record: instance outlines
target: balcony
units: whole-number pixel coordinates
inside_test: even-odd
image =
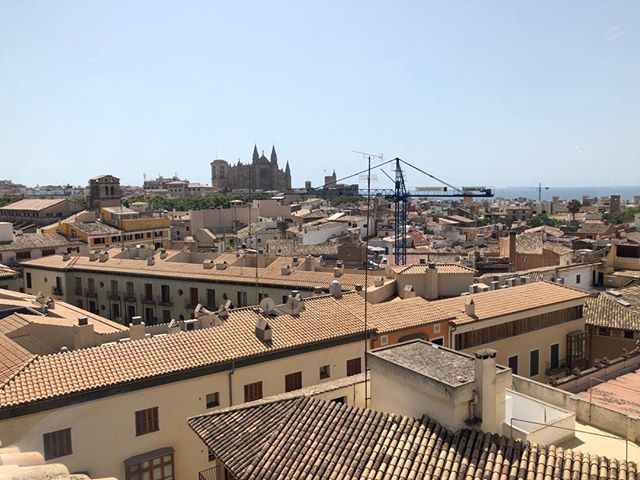
[[[156,303],[154,298],[152,297],[154,296],[148,296],[143,294],[140,298],[141,303],[146,304],[154,304]]]
[[[132,292],[127,292],[124,297],[125,302],[136,303],[137,301],[137,299],[134,293]]]
[[[95,289],[86,289],[85,292],[85,297],[94,298],[98,297],[97,296],[97,293]]]
[[[62,287],[52,287],[51,293],[55,296],[63,296],[63,292]]]
[[[226,478],[224,474],[224,467],[220,464],[205,470],[199,472],[199,480],[220,480]]]
[[[108,294],[108,299],[111,300],[119,301],[121,299],[121,295],[120,292],[114,291],[110,291]]]
[[[173,301],[168,297],[159,297],[157,300],[157,304],[161,306],[164,306],[169,307],[173,306]]]

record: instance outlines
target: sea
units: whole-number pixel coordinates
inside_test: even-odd
[[[603,186],[599,187],[587,186],[582,187],[550,187],[546,189],[543,187],[541,196],[542,200],[551,200],[555,195],[562,200],[581,199],[583,195],[587,195],[591,197],[600,197],[614,195],[620,195],[622,200],[632,201],[634,195],[640,195],[640,186]],[[538,187],[496,187],[494,191],[495,198],[501,198],[514,199],[523,197],[533,199],[538,199]]]

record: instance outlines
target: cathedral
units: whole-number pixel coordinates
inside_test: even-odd
[[[255,144],[251,163],[245,164],[239,161],[234,165],[230,165],[226,160],[218,159],[211,162],[211,184],[214,189],[226,192],[236,190],[259,191],[277,190],[285,192],[291,189],[291,175],[288,160],[284,170],[279,169],[277,155],[274,146],[269,160],[265,157],[264,152],[259,157],[257,148]]]

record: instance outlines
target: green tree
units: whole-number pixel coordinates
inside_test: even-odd
[[[575,220],[575,214],[579,212],[581,207],[581,203],[579,200],[573,199],[568,202],[567,206],[568,210],[572,215],[573,220]]]
[[[530,219],[529,223],[532,227],[547,226],[557,227],[561,226],[563,222],[557,220],[550,217],[546,214],[539,214],[534,216]]]

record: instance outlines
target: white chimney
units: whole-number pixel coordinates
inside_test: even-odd
[[[490,432],[499,432],[500,423],[504,420],[504,412],[498,416],[497,407],[497,400],[496,357],[497,351],[487,348],[475,352],[474,371],[475,375],[474,388],[477,395],[477,402],[475,406],[475,416],[482,420],[481,428],[485,431]]]
[[[94,325],[88,321],[88,317],[79,317],[77,324],[73,326],[74,343],[73,347],[75,351],[77,349],[92,347],[95,346],[94,329]]]

